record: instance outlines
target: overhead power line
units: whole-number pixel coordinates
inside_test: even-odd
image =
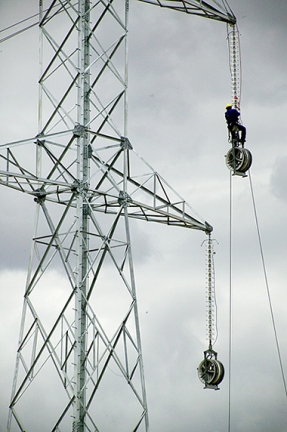
[[[38,25],[39,21],[37,19],[37,21],[31,24],[30,24],[25,27],[15,31],[5,36],[0,39],[0,43],[5,42],[5,41],[14,37],[37,25]],[[6,32],[9,30],[13,29],[18,26],[38,16],[38,13],[36,13],[11,25],[7,26],[6,28],[0,29],[0,33]]]
[[[0,39],[0,43],[4,42],[26,31],[35,26],[39,25],[39,19],[31,24],[30,24],[25,27],[15,31],[5,36]],[[1,29],[0,28],[0,33],[6,32],[34,18],[40,16],[38,12],[34,14],[15,23],[6,27],[7,28]],[[71,7],[74,5],[70,5],[67,7]],[[42,12],[45,12],[49,9],[47,9]],[[61,10],[58,12],[60,13],[63,11]]]
[[[7,36],[0,39],[0,43],[2,43],[18,35],[35,26],[38,25],[38,21],[26,27],[11,34]]]
[[[255,200],[253,188],[252,183],[251,176],[249,173],[249,178],[251,194],[254,212],[256,227],[258,237],[260,252],[261,257],[266,288],[269,306],[271,317],[272,325],[274,333],[275,340],[278,357],[280,368],[285,394],[287,397],[287,384],[285,376],[282,358],[277,329],[276,327],[274,309],[272,304],[271,297],[267,275],[265,260],[264,256],[262,243],[257,213]]]
[[[0,29],[0,33],[1,33],[20,24],[22,24],[24,22],[28,21],[33,18],[39,15],[38,14],[37,12],[36,14],[32,15],[29,17],[17,22],[18,23],[15,23],[3,29]]]

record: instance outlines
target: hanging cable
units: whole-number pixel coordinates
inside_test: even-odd
[[[0,39],[0,43],[4,42],[26,31],[35,26],[39,25],[39,20],[38,20],[32,24],[28,25],[27,26],[8,35]],[[35,17],[39,16],[39,13],[36,13],[13,24],[5,28],[0,30],[0,33],[2,33],[28,21]],[[73,6],[75,5],[69,5],[68,8]],[[42,12],[45,12],[49,9],[46,9]],[[60,10],[59,13],[63,12],[63,10]],[[56,5],[52,6],[55,7],[55,6]]]
[[[4,37],[0,39],[0,43],[5,42],[5,41],[14,37],[37,25],[38,25],[39,21],[37,21],[32,24],[28,25],[25,27],[19,30],[15,31],[15,32]],[[0,30],[0,33],[2,33],[13,28],[18,26],[38,16],[38,13],[36,13],[11,25],[7,26],[7,27]]]
[[[276,344],[277,351],[281,372],[285,393],[287,397],[287,389],[286,382],[283,365],[278,336],[275,321],[274,313],[271,298],[269,287],[265,262],[263,251],[263,249],[260,232],[255,202],[254,193],[253,189],[251,175],[249,171],[249,180],[251,192],[253,206],[256,226],[258,238],[261,257],[262,264],[263,268],[265,283],[270,311],[271,315],[272,324],[274,332]]]
[[[34,27],[38,25],[38,21],[28,26],[13,33],[7,36],[0,39],[0,43],[2,43],[22,33],[30,29],[30,28]]]
[[[32,15],[31,16],[19,21],[18,22],[11,25],[7,27],[0,30],[0,34],[1,33],[10,29],[17,26],[18,25],[30,20],[31,19],[39,15],[38,14],[37,12],[36,14]]]
[[[229,208],[229,322],[228,326],[229,330],[228,341],[228,365],[229,369],[228,382],[228,432],[230,432],[231,422],[231,382],[232,360],[232,174],[230,171],[230,185]]]
[[[229,236],[229,344],[229,358],[228,363],[229,367],[228,388],[228,432],[231,430],[231,387],[232,365],[232,193],[232,173],[230,173],[230,204],[229,211],[230,215]],[[287,386],[284,371],[281,353],[273,308],[271,298],[265,262],[260,232],[253,188],[252,183],[251,174],[249,170],[249,178],[251,194],[254,212],[256,226],[259,244],[261,259],[263,267],[264,276],[272,323],[275,339],[281,374],[285,393],[287,397]]]

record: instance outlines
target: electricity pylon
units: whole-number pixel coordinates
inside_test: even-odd
[[[208,223],[193,217],[191,208],[134,150],[127,133],[128,37],[129,2],[79,0],[75,2],[56,0],[39,0],[40,56],[39,103],[39,129],[35,137],[0,146],[0,184],[31,195],[36,208],[34,231],[28,271],[7,431],[68,431],[79,432],[111,430],[124,431],[148,431],[149,427],[135,281],[130,236],[130,218],[185,227],[209,233],[212,229]]]

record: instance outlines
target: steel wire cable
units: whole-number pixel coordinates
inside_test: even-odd
[[[251,193],[254,212],[255,221],[257,232],[259,244],[261,258],[263,269],[265,283],[267,294],[268,300],[271,316],[272,323],[275,339],[278,357],[284,388],[286,397],[287,395],[287,388],[282,359],[277,330],[276,326],[274,313],[269,286],[263,250],[263,248],[260,231],[255,201],[254,193],[252,183],[251,174],[249,170],[249,180]]]
[[[27,26],[8,35],[0,39],[0,43],[2,43],[26,31],[35,26],[39,25],[39,20],[38,20],[32,24],[28,25]],[[39,16],[39,13],[36,13],[13,24],[8,26],[7,27],[0,30],[0,33],[2,33],[13,28],[38,16]],[[58,13],[62,13],[63,12],[62,8]],[[75,5],[71,5],[67,7],[70,8],[74,6]],[[46,9],[42,12],[44,12],[48,11],[48,9]]]
[[[18,25],[23,23],[24,22],[28,21],[33,18],[39,15],[38,14],[37,12],[36,14],[32,15],[29,17],[23,19],[19,21],[18,22],[8,26],[7,27],[0,30],[0,34],[1,33],[10,29],[17,26]]]
[[[230,432],[231,422],[231,382],[232,360],[232,174],[230,170],[230,178],[229,209],[229,311],[228,326],[229,330],[228,339],[228,365],[229,369],[228,380],[228,432]]]
[[[233,319],[232,312],[233,314],[232,305],[232,204],[233,206],[232,199],[233,192],[232,187],[232,173],[230,170],[229,204],[229,301],[228,326],[229,330],[228,337],[228,366],[229,370],[228,379],[228,422],[227,426],[228,432],[230,432],[231,428],[231,387],[232,365],[232,324],[233,326],[232,317]],[[238,51],[239,75],[239,82],[238,86],[239,94],[239,104],[241,103],[242,83],[242,73],[241,50],[238,25],[237,23],[232,26],[232,32],[236,28],[237,33]],[[227,31],[228,50],[229,60],[229,68],[231,79],[233,75],[232,66],[229,26],[228,23],[226,27]],[[227,1],[228,0],[223,0],[230,12],[235,17]],[[232,96],[234,96],[234,92],[232,88]]]
[[[0,39],[0,43],[1,43],[7,40],[16,36],[21,33],[22,33],[31,28],[37,25],[38,25],[39,21],[37,21],[32,24],[28,25],[25,27],[19,30],[15,31],[15,32],[4,37]],[[0,33],[2,33],[13,28],[38,16],[38,13],[36,13],[13,24],[8,26],[7,27],[0,30]]]
[[[2,43],[20,34],[37,25],[38,25],[38,21],[28,26],[13,33],[7,36],[0,39],[0,43]]]
[[[252,201],[254,213],[255,221],[259,244],[261,258],[263,269],[264,277],[272,323],[275,339],[277,352],[280,368],[285,394],[287,397],[287,386],[284,371],[278,335],[275,321],[275,317],[271,299],[271,297],[264,255],[256,207],[254,192],[252,182],[251,173],[249,170],[249,179]],[[230,171],[230,192],[229,215],[230,219],[229,224],[229,343],[228,341],[229,358],[228,362],[229,366],[228,389],[228,432],[231,430],[231,386],[232,364],[232,174]]]

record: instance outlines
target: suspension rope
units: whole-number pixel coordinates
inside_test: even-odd
[[[249,171],[249,180],[251,193],[254,212],[256,226],[259,244],[261,259],[263,268],[265,283],[267,294],[272,323],[276,344],[277,351],[280,367],[284,388],[286,397],[287,395],[287,388],[282,359],[281,353],[278,336],[275,322],[275,318],[271,298],[267,274],[261,238],[255,202],[254,193],[252,183],[251,174]]]
[[[229,208],[229,318],[228,353],[229,353],[228,358],[228,366],[229,370],[228,381],[228,432],[230,432],[231,422],[231,382],[232,360],[232,174],[230,170],[230,185]]]
[[[38,21],[34,23],[9,35],[0,39],[0,43],[2,43],[22,33],[28,30],[33,27],[37,26],[38,25]]]
[[[229,339],[228,344],[229,356],[228,362],[229,366],[228,387],[228,432],[231,430],[231,387],[232,365],[232,228],[233,230],[232,223],[233,210],[232,199],[233,194],[232,185],[232,174],[230,171],[230,185],[229,208],[229,215],[230,219],[229,224]],[[254,213],[255,221],[259,244],[260,252],[264,275],[266,289],[274,334],[282,379],[284,388],[285,396],[287,396],[287,385],[283,365],[282,358],[276,326],[274,312],[272,304],[265,262],[257,213],[252,180],[250,170],[249,173],[249,180]]]
[[[0,34],[1,33],[18,25],[38,16],[39,14],[37,13],[35,14],[34,14],[13,24],[8,26],[7,27],[0,30]]]
[[[33,27],[38,25],[39,21],[37,21],[33,23],[28,25],[27,26],[12,33],[0,39],[0,43],[2,43],[28,30]],[[36,17],[40,14],[36,13],[13,24],[8,26],[7,27],[0,30],[0,33],[6,32],[6,31],[18,26],[21,24],[30,20]]]
[[[33,23],[6,36],[0,39],[0,43],[2,43],[26,31],[33,27],[37,26],[39,24],[39,20],[37,20],[37,21]],[[39,16],[39,13],[36,13],[13,24],[6,27],[7,28],[0,29],[0,33],[2,33],[28,21],[35,17]],[[67,7],[67,9],[75,5],[75,4]],[[46,9],[42,12],[45,12],[49,9]],[[64,10],[60,10],[60,14],[62,11]],[[55,7],[55,6],[56,5],[52,6]]]

